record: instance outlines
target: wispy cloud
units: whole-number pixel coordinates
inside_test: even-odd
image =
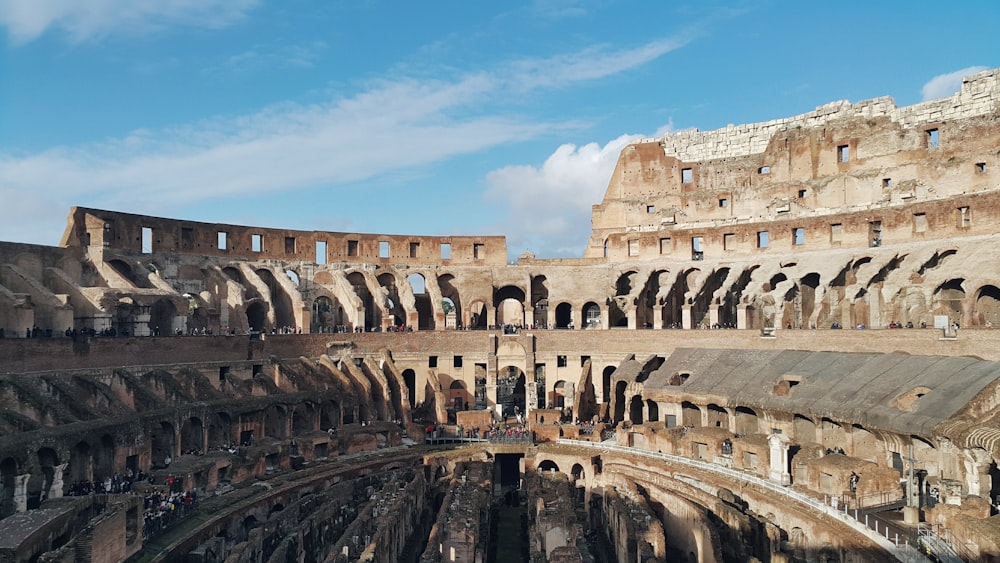
[[[245,17],[247,13],[258,5],[259,0],[0,0],[0,26],[5,27],[13,43],[22,44],[32,41],[51,29],[65,33],[70,42],[82,42],[122,34],[140,34],[176,25],[210,28],[225,27]]]
[[[923,85],[921,92],[923,101],[937,99],[949,96],[959,91],[964,77],[968,76],[987,69],[985,66],[973,66],[945,74],[937,75]]]
[[[234,197],[276,193],[349,183],[419,167],[504,144],[529,140],[574,124],[534,119],[526,115],[505,116],[503,101],[514,90],[561,87],[633,67],[662,48],[649,46],[635,50],[605,53],[599,57],[567,56],[525,63],[443,79],[404,78],[372,81],[357,94],[314,104],[286,103],[273,105],[248,115],[215,118],[162,130],[139,130],[120,138],[78,146],[61,146],[31,154],[0,153],[0,200],[20,202],[23,213],[14,206],[0,206],[0,239],[25,240],[24,232],[56,232],[70,204],[115,208],[142,213],[169,214],[191,205],[222,201]],[[615,158],[619,140],[602,149],[594,145],[559,150],[543,173],[590,185],[588,193],[552,191],[550,199],[569,193],[585,210],[602,188],[585,172],[573,172],[568,165],[585,163],[607,150],[615,154],[599,158]],[[562,80],[554,82],[511,71],[517,68],[547,69]],[[45,229],[33,224],[47,208]],[[483,99],[497,100],[500,105],[482,107]],[[586,69],[583,59],[593,60],[596,68]],[[494,183],[514,171],[496,174]],[[387,147],[392,147],[392,158],[386,156]]]
[[[222,63],[205,69],[206,74],[226,70],[240,73],[255,72],[279,68],[289,68],[306,69],[313,68],[319,60],[328,45],[322,41],[312,41],[312,42],[278,46],[260,45],[227,58]]]

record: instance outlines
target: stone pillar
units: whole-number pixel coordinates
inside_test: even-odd
[[[392,326],[394,321],[393,317],[389,314],[382,314],[381,317],[380,327],[383,332],[389,331]],[[411,324],[410,325],[409,313],[408,316],[408,326],[413,327],[415,331],[418,328]]]
[[[787,436],[782,433],[772,433],[768,438],[770,450],[770,464],[769,479],[786,486],[791,484],[791,475],[787,472],[788,460],[788,452],[790,440]]]
[[[534,323],[534,309],[529,307],[524,307],[524,319],[523,323],[525,327],[531,327]]]
[[[556,328],[556,313],[554,307],[549,307],[547,310],[547,328],[552,329]]]
[[[31,474],[23,474],[15,477],[15,483],[13,497],[16,512],[23,512],[27,511],[27,487]]]
[[[719,322],[719,304],[710,304],[708,313],[709,317],[709,326],[712,327],[716,326]]]
[[[682,329],[690,330],[692,327],[691,305],[682,305]]]
[[[626,311],[627,323],[628,329],[632,330],[636,330],[637,326],[637,311],[635,308],[631,308]]]
[[[652,328],[658,330],[663,328],[663,320],[662,315],[663,305],[654,305],[652,309],[653,311],[653,317]]]
[[[135,322],[132,327],[134,333],[129,336],[148,336],[152,334],[152,330],[149,324],[152,316],[147,312],[143,313],[135,314]]]
[[[601,326],[596,328],[605,329],[610,328],[610,312],[607,306],[601,309]],[[629,322],[634,322],[633,320]]]
[[[992,479],[990,475],[990,467],[992,459],[989,453],[982,449],[978,448],[964,451],[963,462],[965,467],[967,488],[969,496],[980,496],[984,493],[989,496],[992,486]],[[989,499],[991,503],[996,499]]]
[[[487,327],[495,327],[497,323],[496,318],[497,311],[495,307],[487,306]]]
[[[69,463],[62,463],[64,464],[57,465],[53,467],[53,479],[48,492],[47,498],[59,498],[63,497],[64,481],[64,472]]]
[[[741,304],[737,306],[737,329],[745,329],[748,327],[747,310],[747,305]]]

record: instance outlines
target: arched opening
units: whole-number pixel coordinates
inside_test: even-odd
[[[987,285],[980,288],[977,295],[976,302],[976,308],[974,322],[979,326],[1000,327],[1000,289],[993,285]]]
[[[759,423],[757,415],[753,409],[746,407],[737,407],[735,410],[735,421],[736,427],[735,432],[739,435],[749,435],[759,433]]]
[[[368,287],[364,274],[360,272],[353,272],[347,275],[347,279],[363,306],[365,315],[364,324],[366,331],[381,326],[381,314],[379,309],[375,304],[372,294]]]
[[[14,498],[18,469],[18,465],[15,459],[9,457],[4,459],[0,464],[0,516],[5,517],[14,513],[16,509]]]
[[[494,305],[497,310],[497,323],[501,325],[507,325],[517,327],[524,326],[524,311],[525,293],[520,287],[508,285],[494,291]]]
[[[504,416],[513,416],[516,407],[521,413],[525,412],[526,388],[525,386],[526,382],[524,372],[515,366],[507,366],[499,370],[497,380],[497,402],[502,405],[503,412]]]
[[[565,329],[572,328],[572,305],[568,303],[564,302],[559,304],[558,304],[555,310],[555,321],[557,329]]]
[[[237,540],[241,542],[246,541],[249,537],[250,531],[258,526],[257,519],[252,515],[246,517],[243,521],[240,532],[240,536]]]
[[[649,422],[655,422],[659,421],[659,414],[658,412],[659,408],[657,403],[651,399],[647,399],[646,402],[646,417]]]
[[[816,291],[820,283],[820,273],[812,272],[801,278],[799,286],[799,295],[801,312],[799,325],[804,328],[810,325],[810,321],[813,315],[815,308]]]
[[[55,475],[55,468],[60,464],[59,459],[56,453],[52,448],[45,447],[39,449],[36,454],[41,473],[41,481],[40,486],[36,489],[39,493],[40,498],[43,500],[51,494],[51,488],[53,484]]]
[[[712,272],[704,282],[691,303],[691,322],[693,327],[711,328],[709,311],[713,303],[717,303],[716,294],[723,286],[729,275],[730,268],[724,267]]]
[[[469,307],[469,328],[474,329],[486,329],[488,325],[488,315],[486,303],[480,300],[474,300]]]
[[[684,400],[681,405],[683,426],[694,427],[701,426],[701,409],[693,403]]]
[[[292,436],[300,436],[315,431],[315,411],[312,403],[300,403],[293,408],[292,415]]]
[[[168,458],[173,458],[175,451],[175,440],[174,427],[168,422],[163,421],[151,429],[151,448],[152,462],[154,467],[161,466],[165,466],[165,460]]]
[[[442,299],[442,305],[445,316],[446,327],[453,328],[463,328],[460,323],[463,316],[462,303],[459,291],[454,286],[454,281],[455,277],[451,274],[438,275],[438,284]],[[454,315],[454,320],[450,319],[449,315]]]
[[[793,421],[793,428],[794,440],[799,444],[817,443],[816,434],[816,425],[813,420],[800,414],[795,414]]]
[[[598,329],[602,328],[601,310],[599,305],[593,302],[588,302],[582,307],[583,328],[588,329]]]
[[[952,322],[961,320],[962,316],[962,304],[966,296],[963,288],[964,280],[960,278],[946,281],[937,288],[934,294],[934,315],[947,315]]]
[[[91,453],[90,445],[84,441],[79,441],[73,448],[70,453],[70,457],[68,469],[68,477],[67,481],[72,484],[91,481],[93,480]]]
[[[195,453],[202,450],[203,444],[203,436],[204,434],[202,421],[197,417],[192,417],[182,422],[181,433],[181,450],[182,454],[186,454]]]
[[[636,307],[636,328],[648,329],[653,328],[655,319],[654,308],[657,303],[657,297],[660,291],[660,285],[661,279],[665,279],[668,274],[665,270],[657,270],[651,273],[638,297]]]
[[[264,417],[264,435],[276,439],[283,440],[286,436],[287,418],[285,409],[279,405],[272,405],[265,410]]]
[[[250,331],[259,332],[266,332],[268,328],[267,317],[267,306],[265,302],[261,301],[256,301],[247,305],[246,312],[248,327]]]
[[[415,300],[415,306],[418,316],[418,327],[422,330],[433,330],[436,326],[434,315],[434,311],[429,294],[426,287],[426,281],[423,275],[418,273],[412,273],[407,278],[412,290]]]
[[[300,288],[300,278],[297,272],[293,270],[289,269],[285,271],[285,273],[293,284],[293,285]]]
[[[269,288],[276,326],[275,328],[294,328],[296,324],[293,313],[292,299],[289,295],[277,280],[271,270],[264,268],[256,270],[257,275],[264,281]]]
[[[538,328],[547,328],[548,295],[547,278],[543,275],[531,277],[531,302],[533,311],[534,325]]]
[[[340,405],[333,401],[328,401],[322,404],[320,411],[320,428],[323,430],[327,430],[341,426],[341,412]]]
[[[608,366],[604,368],[602,375],[602,396],[603,402],[608,403],[611,401],[611,383],[613,374],[616,370],[616,366]]]
[[[396,277],[391,273],[386,272],[378,275],[376,279],[384,292],[388,300],[387,305],[389,313],[392,317],[392,325],[396,327],[403,327],[407,324],[407,311],[403,308],[396,283]],[[423,281],[423,277],[418,274],[414,274],[411,276],[416,276],[421,294],[425,295],[425,289]],[[416,290],[413,297],[417,297]],[[410,282],[412,287],[415,282]]]
[[[113,259],[106,262],[116,272],[126,280],[132,284],[138,286],[137,281],[133,273],[131,266],[119,259]]]
[[[215,449],[230,445],[232,441],[231,436],[231,418],[226,412],[218,412],[210,420],[208,427],[208,445],[209,449]]]
[[[93,472],[95,480],[102,480],[116,474],[115,457],[116,450],[113,437],[109,434],[104,434],[99,441],[93,452]]]
[[[613,422],[617,423],[623,421],[625,416],[626,400],[625,393],[627,386],[627,381],[617,381],[615,387],[614,410],[614,415]]]
[[[575,483],[586,477],[584,467],[578,463],[573,465],[571,472],[573,482]]]
[[[344,315],[343,308],[337,299],[329,297],[325,295],[321,295],[314,300],[312,306],[312,310],[310,332],[315,333],[325,333],[344,332],[345,328]]]
[[[460,380],[453,380],[449,387],[449,401],[448,406],[449,410],[456,412],[467,410],[470,398],[466,384]]]
[[[410,408],[412,409],[416,407],[416,384],[415,371],[412,369],[405,369],[402,373],[403,380],[407,388],[407,392]]]
[[[168,335],[173,329],[173,323],[178,314],[175,304],[170,299],[159,299],[153,305],[150,310],[150,319],[148,325],[148,334],[159,335]]]
[[[541,473],[560,472],[558,465],[554,461],[550,460],[543,460],[538,466],[538,471]]]
[[[616,290],[614,299],[609,300],[608,307],[609,325],[613,327],[628,327],[628,322],[627,315],[625,309],[628,303],[628,299],[632,292],[637,272],[633,271],[628,271],[619,276],[616,282]],[[590,328],[589,318],[585,326]]]
[[[663,300],[662,319],[662,326],[665,328],[683,328],[683,316],[682,311],[685,304],[685,296],[688,291],[689,285],[689,278],[695,276],[699,273],[699,269],[690,269],[686,271],[679,273]]]
[[[566,382],[564,380],[560,380],[555,383],[550,404],[556,408],[561,409],[565,407],[565,386]]]
[[[629,405],[629,417],[631,422],[637,425],[643,423],[643,400],[641,396],[636,395],[631,398]]]
[[[708,426],[729,429],[729,412],[724,408],[714,403],[707,405]]]

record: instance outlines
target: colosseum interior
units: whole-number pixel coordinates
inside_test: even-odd
[[[1000,69],[967,76],[959,94],[902,108],[890,98],[832,103],[802,115],[710,131],[684,131],[633,143],[622,152],[603,200],[593,206],[592,234],[580,259],[541,259],[529,254],[509,263],[504,236],[435,237],[284,230],[177,220],[73,207],[59,247],[0,242],[0,562],[249,562],[626,561],[631,562],[1000,561],[1000,330],[1000,178]]]

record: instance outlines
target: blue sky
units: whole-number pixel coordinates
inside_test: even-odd
[[[1000,65],[1000,1],[984,0],[955,3],[904,1],[617,2],[613,0],[516,2],[329,0],[0,0],[0,240],[57,245],[70,206],[77,205],[194,220],[302,229],[419,234],[506,234],[512,258],[527,250],[541,257],[580,256],[590,231],[590,206],[600,202],[619,151],[629,139],[695,127],[703,130],[794,115],[838,99],[860,100],[889,94],[902,106],[953,93],[965,74]]]

